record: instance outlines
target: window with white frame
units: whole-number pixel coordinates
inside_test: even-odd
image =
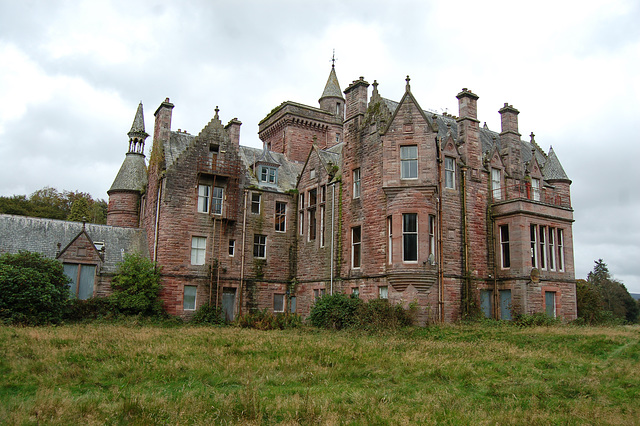
[[[260,181],[263,182],[271,184],[276,184],[277,182],[277,168],[263,165],[261,165],[260,168]]]
[[[436,251],[435,228],[436,230],[435,215],[429,215],[429,259],[431,260],[432,264],[435,263]]]
[[[286,203],[282,202],[276,201],[275,210],[275,230],[279,232],[286,232]]]
[[[501,183],[501,169],[491,168],[491,180],[492,196],[494,200],[501,200],[502,196]]]
[[[564,271],[564,255],[563,234],[563,230],[558,228],[557,233],[557,251],[558,255],[557,262],[557,267],[560,272]]]
[[[252,192],[251,195],[251,213],[254,214],[260,214],[261,206],[261,194],[256,192]]]
[[[266,235],[254,234],[254,245],[253,254],[254,258],[262,258],[262,259],[266,258]]]
[[[549,255],[548,260],[548,264],[549,270],[555,270],[556,266],[556,259],[555,236],[556,232],[555,228],[549,227],[548,237],[548,253]]]
[[[204,185],[200,184],[198,187],[198,200],[197,211],[203,213],[209,213],[210,197],[210,191],[211,187],[208,185]]]
[[[530,227],[530,240],[531,260],[531,264],[533,268],[538,268],[537,243],[537,225],[531,224]]]
[[[234,257],[235,255],[235,241],[234,239],[230,239],[229,241],[228,248],[228,254],[230,257]]]
[[[501,261],[501,268],[506,269],[510,268],[510,249],[509,230],[508,225],[500,225],[499,228],[500,245]]]
[[[222,187],[214,187],[212,197],[212,210],[213,214],[218,215],[222,215],[223,205],[223,193],[224,191]]]
[[[319,240],[320,247],[324,247],[325,245],[325,206],[324,204],[320,206],[320,221]]]
[[[546,226],[540,225],[539,228],[539,243],[540,249],[539,253],[540,259],[540,269],[546,269],[547,252],[546,241]]]
[[[273,308],[274,312],[284,312],[285,304],[285,294],[276,294],[278,293],[274,294],[273,304]]]
[[[403,146],[400,148],[401,168],[401,179],[417,179],[418,175],[418,154],[417,145],[411,145],[407,146]]]
[[[388,286],[380,286],[378,287],[379,291],[379,298],[382,299],[388,299]]]
[[[455,159],[451,157],[445,157],[444,165],[445,175],[445,188],[454,189],[455,187]]]
[[[206,237],[192,236],[191,253],[191,265],[204,265],[205,261],[206,247]]]
[[[183,310],[196,310],[197,286],[189,285],[185,285],[183,292]]]
[[[359,198],[361,193],[361,173],[360,168],[355,168],[352,173],[353,177],[353,198]]]
[[[533,178],[531,182],[532,192],[532,199],[535,201],[540,201],[540,179],[534,178]]]
[[[407,213],[403,215],[403,262],[417,262],[418,258],[418,236],[417,213]]]
[[[352,268],[356,269],[361,267],[361,227],[357,226],[352,228],[352,248],[351,252]]]

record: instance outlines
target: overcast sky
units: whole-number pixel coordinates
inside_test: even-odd
[[[330,72],[332,49],[336,51],[336,70],[342,89],[361,75],[370,83],[377,79],[381,96],[400,101],[407,75],[411,76],[411,90],[423,108],[458,115],[456,95],[464,86],[479,95],[478,119],[499,132],[499,110],[506,101],[519,109],[519,130],[525,139],[534,131],[538,143],[546,152],[552,145],[572,182],[576,278],[586,278],[596,259],[603,258],[615,278],[624,282],[630,292],[640,293],[640,131],[640,3],[636,0],[569,1],[503,2],[479,1],[178,1],[34,1],[0,0],[0,195],[29,194],[44,186],[92,193],[93,198],[104,198],[128,150],[128,133],[139,101],[144,103],[147,133],[153,133],[153,112],[167,96],[175,106],[172,126],[197,134],[213,116],[217,105],[224,124],[235,117],[242,121],[241,144],[261,147],[257,134],[257,123],[273,108],[287,99],[316,106]]]

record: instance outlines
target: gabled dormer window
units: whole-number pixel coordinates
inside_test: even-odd
[[[261,165],[259,171],[259,178],[261,182],[273,184],[277,184],[277,168],[269,166]]]

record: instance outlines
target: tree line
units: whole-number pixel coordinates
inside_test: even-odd
[[[93,199],[89,193],[77,191],[58,190],[50,187],[45,187],[34,192],[30,196],[22,195],[0,196],[0,213],[45,218],[74,221],[86,221],[98,224],[106,224],[107,209],[108,205],[104,199]]]
[[[600,259],[595,262],[594,270],[589,273],[586,280],[582,279],[577,280],[576,285],[577,307],[579,319],[589,324],[610,323],[637,323],[640,317],[640,301],[636,301],[629,293],[623,283],[613,278],[604,260]]]

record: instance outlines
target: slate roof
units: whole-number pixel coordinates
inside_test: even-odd
[[[549,152],[547,156],[547,160],[542,168],[543,177],[547,180],[569,180],[557,157],[552,147],[551,147]]]
[[[111,187],[108,192],[120,190],[128,190],[141,192],[145,190],[148,181],[146,169],[145,158],[143,154],[128,152],[122,165]]]
[[[344,100],[339,84],[335,70],[335,67],[332,67],[331,71],[322,95],[320,99],[328,97],[336,97]]]
[[[164,144],[164,149],[166,168],[169,169],[177,160],[180,156],[195,140],[195,136],[187,133],[172,131],[168,140]]]
[[[82,230],[83,223],[3,214],[0,214],[0,253],[16,253],[22,250],[41,253],[48,258],[55,258],[58,250],[58,243],[62,251]],[[86,223],[85,230],[93,242],[104,242],[105,256],[102,271],[107,272],[114,272],[117,268],[117,263],[122,261],[123,253],[139,253],[147,257],[149,256],[145,231],[141,229],[92,224]]]
[[[141,101],[137,109],[131,129],[128,134],[130,135],[134,134],[138,134],[148,136],[145,130],[144,118],[143,113],[143,106]]]
[[[255,186],[270,190],[276,190],[280,192],[284,192],[295,189],[298,177],[302,170],[303,165],[298,163],[287,160],[283,154],[269,151],[269,155],[274,164],[278,164],[277,179],[277,185],[269,184],[264,182],[260,182],[252,171],[255,164],[259,161],[263,154],[264,149],[252,148],[253,147],[240,146],[240,157],[246,172],[245,175],[249,184]]]

